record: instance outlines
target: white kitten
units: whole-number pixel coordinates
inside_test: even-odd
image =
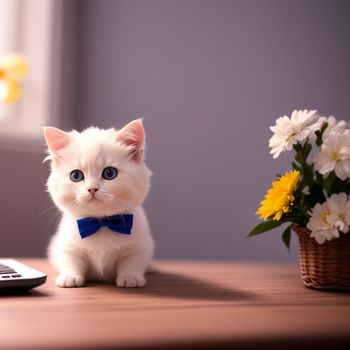
[[[45,137],[49,150],[47,159],[51,159],[51,172],[47,184],[48,190],[54,202],[63,214],[58,230],[52,239],[48,248],[48,255],[51,262],[60,271],[55,283],[60,287],[81,287],[88,281],[96,281],[115,282],[118,287],[141,287],[145,285],[144,273],[153,255],[154,246],[147,219],[141,205],[149,190],[151,173],[144,162],[144,129],[141,120],[135,120],[118,131],[113,129],[103,130],[91,127],[80,133],[74,131],[67,133],[58,129],[50,127],[44,129]],[[118,214],[133,214],[133,225],[130,235],[112,231],[106,227],[102,227],[95,233],[85,238],[81,238],[76,219],[87,218],[95,218],[99,219]]]

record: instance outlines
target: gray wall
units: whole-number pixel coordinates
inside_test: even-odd
[[[316,108],[324,114],[334,113],[338,118],[349,119],[350,35],[350,5],[349,1],[293,0],[236,1],[216,0],[83,0],[73,2],[77,16],[74,30],[71,34],[80,45],[64,54],[68,65],[77,60],[75,107],[77,119],[70,122],[80,129],[92,124],[103,127],[121,126],[135,117],[144,116],[147,135],[147,160],[154,173],[151,193],[145,204],[158,247],[157,258],[296,260],[297,248],[293,240],[292,255],[282,245],[279,230],[254,239],[244,238],[250,228],[258,222],[254,212],[276,173],[289,169],[290,154],[285,154],[275,162],[269,155],[268,140],[271,135],[268,128],[278,116],[289,113],[295,108]],[[0,151],[2,199],[0,209],[2,224],[0,255],[42,255],[56,223],[52,221],[53,211],[43,212],[51,204],[44,189],[48,166],[40,164],[43,156],[40,152]]]
[[[251,227],[258,222],[254,212],[276,173],[287,170],[291,155],[285,154],[276,162],[269,155],[268,140],[271,135],[268,128],[278,116],[289,113],[295,108],[317,108],[323,114],[333,113],[340,118],[349,119],[350,101],[349,95],[350,61],[350,3],[346,1],[302,1],[151,0],[126,0],[108,1],[81,0],[78,126],[82,128],[92,124],[103,127],[120,126],[137,116],[144,116],[147,135],[147,155],[149,165],[154,172],[152,192],[146,203],[146,207],[158,246],[157,256],[164,258],[204,258],[282,260],[295,260],[296,246],[290,256],[280,241],[280,230],[249,240],[244,237]]]
[[[19,145],[17,144],[13,150],[0,148],[0,162],[1,166],[0,189],[1,196],[0,203],[0,257],[23,256],[42,256],[45,254],[48,241],[53,229],[57,223],[58,217],[49,196],[45,191],[45,183],[49,172],[48,168],[48,164],[42,164],[44,156],[44,147],[32,147],[25,144]]]

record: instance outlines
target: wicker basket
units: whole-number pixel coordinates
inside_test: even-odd
[[[301,276],[306,287],[325,290],[333,290],[350,291],[350,233],[346,234],[341,234],[339,239],[328,241],[321,245],[318,244],[315,239],[310,237],[310,232],[307,228],[299,226],[294,226],[293,229],[298,235],[299,239],[299,245]]]

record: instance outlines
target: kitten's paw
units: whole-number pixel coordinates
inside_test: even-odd
[[[56,279],[56,284],[58,287],[67,288],[78,287],[82,287],[85,283],[85,279],[82,275],[74,274],[72,275],[59,275]]]
[[[145,286],[146,282],[146,281],[143,275],[139,274],[130,274],[128,275],[122,275],[117,277],[116,284],[119,287],[126,287],[130,288],[141,287]]]

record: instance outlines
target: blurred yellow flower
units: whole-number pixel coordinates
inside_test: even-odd
[[[26,59],[22,56],[18,54],[9,54],[0,60],[0,102],[7,103],[12,103],[16,101],[20,96],[21,92],[20,82],[27,73],[28,69]]]
[[[287,172],[277,180],[272,182],[272,188],[270,188],[265,196],[265,199],[260,203],[261,205],[256,214],[260,215],[260,218],[265,220],[271,218],[274,220],[279,221],[284,213],[289,212],[292,205],[294,201],[294,193],[297,186],[300,177],[300,173],[294,170],[294,171]]]
[[[0,102],[8,103],[12,103],[16,101],[19,97],[21,93],[21,90],[20,85],[17,81],[8,79],[3,79],[3,81],[0,77]]]

